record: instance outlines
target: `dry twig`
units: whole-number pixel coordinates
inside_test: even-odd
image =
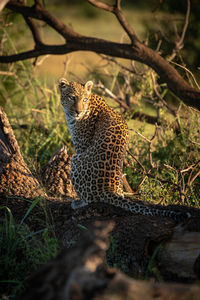
[[[142,170],[143,174],[143,176],[137,185],[134,189],[134,192],[137,192],[145,181],[147,177],[154,179],[163,184],[167,184],[171,186],[171,187],[179,192],[180,197],[180,201],[183,205],[187,199],[187,194],[190,190],[192,185],[196,179],[200,176],[200,160],[184,169],[180,170],[176,169],[176,168],[166,164],[161,165],[159,162],[159,164],[153,161],[152,154],[152,152],[153,142],[158,135],[158,126],[156,126],[155,129],[153,136],[149,139],[137,131],[136,130],[132,130],[149,144],[148,155],[148,159],[150,167],[147,170],[144,166],[137,158],[135,155],[134,155],[129,151],[127,151],[128,153],[132,158],[139,166]],[[165,169],[163,168],[169,169],[174,172],[175,172],[176,176],[176,178],[175,182],[170,180],[166,180],[156,175],[152,175],[152,171],[156,169],[159,170]]]

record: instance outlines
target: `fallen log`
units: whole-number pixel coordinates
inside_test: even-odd
[[[165,269],[174,276],[178,276],[181,278],[188,278],[195,279],[199,277],[200,273],[200,260],[199,262],[200,254],[200,232],[191,232],[185,229],[179,225],[179,226],[175,227],[173,234],[169,241],[166,242],[161,249],[158,255],[158,260],[160,263],[160,267]]]
[[[137,215],[133,215],[120,209],[107,204],[95,203],[76,211],[71,211],[73,221],[68,217],[54,216],[55,220],[61,218],[64,222],[59,224],[59,228],[64,228],[62,235],[63,245],[68,246],[73,242],[79,240],[81,233],[77,226],[81,226],[86,229],[96,220],[112,221],[116,224],[111,233],[112,241],[111,246],[107,252],[107,263],[111,266],[116,266],[129,275],[135,278],[143,278],[147,276],[152,276],[158,279],[174,281],[184,281],[191,282],[199,279],[200,269],[200,265],[197,260],[200,254],[200,232],[199,228],[200,220],[200,214],[199,210],[190,208],[189,210],[193,216],[189,221],[178,225],[172,220],[161,217],[152,217]],[[173,210],[178,208],[176,206],[172,206]]]
[[[19,299],[30,300],[38,299],[49,300],[53,299],[58,300],[68,299],[73,300],[89,300],[87,299],[102,300],[115,299],[120,300],[124,299],[135,300],[139,300],[168,299],[173,300],[177,299],[186,300],[199,299],[200,291],[200,286],[196,285],[191,285],[164,283],[156,283],[153,281],[139,281],[131,279],[116,269],[110,268],[105,264],[106,250],[108,247],[108,234],[113,230],[113,223],[109,221],[106,225],[105,222],[96,222],[92,230],[86,231],[79,242],[70,249],[64,249],[60,255],[50,262],[45,265],[29,278],[29,287]]]

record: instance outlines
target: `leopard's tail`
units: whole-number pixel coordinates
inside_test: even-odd
[[[132,212],[134,214],[138,214],[146,216],[156,216],[167,217],[171,218],[176,221],[183,221],[189,218],[191,218],[191,214],[188,212],[184,212],[176,211],[168,209],[167,208],[160,205],[158,206],[152,205],[154,204],[140,202],[139,200],[134,200],[130,198],[124,198],[121,196],[114,194],[106,192],[102,193],[101,202],[109,203],[115,206],[120,207],[125,210],[128,211]]]

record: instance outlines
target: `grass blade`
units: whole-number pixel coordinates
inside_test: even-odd
[[[34,200],[24,216],[21,221],[19,225],[19,228],[21,226],[30,213],[35,206],[36,206],[40,199],[39,195],[38,198],[37,196],[35,200]]]

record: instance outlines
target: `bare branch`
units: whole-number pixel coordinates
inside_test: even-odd
[[[129,37],[133,45],[134,44],[136,47],[137,43],[137,42],[141,42],[135,33],[135,32],[126,19],[123,13],[122,12],[120,4],[121,1],[120,0],[116,0],[114,6],[111,6],[100,1],[96,0],[88,0],[88,2],[94,6],[105,10],[113,13],[116,17],[123,28]]]
[[[100,54],[99,56],[104,60],[108,60],[106,61],[111,62],[118,66],[122,69],[129,72],[129,73],[136,74],[139,76],[143,76],[141,74],[137,73],[136,72],[135,68],[133,69],[129,68],[126,66],[117,61],[115,58],[103,55]]]
[[[153,83],[154,89],[154,91],[157,97],[161,102],[174,117],[178,116],[177,115],[176,111],[170,108],[168,104],[166,102],[162,97],[158,90],[157,85],[157,83],[154,75],[152,71],[151,75]]]
[[[6,7],[12,10],[25,16],[33,18],[44,21],[46,23],[61,35],[66,39],[71,40],[77,37],[78,37],[82,36],[73,31],[70,27],[66,25],[51,13],[45,9],[43,5],[42,6],[41,1],[36,1],[36,5],[31,7],[26,6],[21,3],[18,1],[14,0],[10,0]]]
[[[103,83],[99,81],[98,84],[94,85],[98,88],[104,91],[110,98],[115,100],[118,104],[125,109],[129,109],[129,108],[120,97],[118,97],[114,94],[107,88],[103,85]]]
[[[199,160],[194,164],[193,164],[182,170],[179,170],[167,164],[158,164],[155,162],[153,162],[152,155],[152,143],[157,136],[158,128],[157,126],[153,135],[150,139],[149,139],[144,136],[140,133],[134,130],[133,131],[139,135],[142,138],[149,144],[148,159],[149,165],[150,165],[149,169],[146,170],[142,163],[129,151],[127,151],[130,156],[134,159],[142,170],[143,171],[143,175],[136,187],[134,188],[134,192],[137,192],[142,185],[146,179],[147,177],[155,179],[162,184],[168,184],[174,189],[179,192],[180,198],[180,203],[181,201],[183,205],[185,201],[187,201],[188,196],[188,192],[191,188],[192,185],[197,178],[200,174],[200,170],[199,166],[200,164],[200,160]],[[176,173],[176,178],[175,182],[173,181],[164,179],[156,175],[152,174],[152,171],[156,169],[158,170],[162,170],[165,168],[171,170]],[[187,177],[185,176],[188,175]]]
[[[189,175],[188,180],[188,186],[191,186],[192,184],[200,174],[200,167],[196,174],[192,177],[194,171],[200,164],[200,160],[198,161],[197,162],[193,167]]]
[[[185,19],[181,35],[178,39],[178,35],[176,33],[177,37],[177,41],[175,43],[175,48],[173,50],[171,55],[168,59],[168,61],[172,61],[177,54],[177,52],[183,48],[184,44],[183,44],[185,36],[189,23],[190,10],[191,6],[190,4],[190,0],[187,0],[187,9],[185,17]]]
[[[118,1],[116,0],[116,4],[114,12],[119,22],[123,28],[126,32],[130,39],[133,45],[137,46],[137,42],[141,42],[138,37],[135,33],[135,32],[126,19],[121,10],[120,5],[120,1]]]
[[[114,7],[103,2],[95,0],[88,0],[88,2],[94,6],[104,10],[107,11],[114,13]]]
[[[32,33],[33,38],[35,43],[35,49],[37,49],[41,47],[43,45],[41,37],[37,27],[31,18],[24,16],[24,18],[26,22]]]
[[[192,78],[198,89],[200,89],[200,87],[195,77],[191,71],[187,68],[184,66],[179,64],[172,61],[171,62],[171,63],[183,69],[188,73],[189,73]]]
[[[24,5],[20,2],[15,0],[10,0],[6,7],[21,14],[25,17],[41,20],[47,24],[61,35],[65,39],[65,43],[61,45],[54,45],[38,44],[39,48],[12,55],[4,55],[0,56],[0,63],[4,63],[15,62],[21,60],[38,57],[38,56],[52,54],[66,54],[75,51],[91,51],[115,57],[119,57],[138,61],[147,65],[158,73],[162,81],[166,82],[170,90],[177,96],[181,98],[186,105],[192,106],[200,110],[200,90],[192,88],[170,64],[155,51],[148,47],[139,40],[130,26],[124,17],[119,6],[120,1],[115,2],[114,13],[132,41],[132,44],[118,43],[107,41],[102,39],[89,37],[81,35],[74,31],[62,22],[55,16],[49,12],[42,6],[41,1],[36,1],[34,6],[30,7]],[[90,0],[90,2],[96,3],[96,0]],[[35,39],[39,42],[38,38]]]
[[[145,174],[146,172],[145,168],[139,160],[138,160],[128,149],[127,152],[137,163],[143,171]]]
[[[184,25],[183,28],[179,42],[179,44],[183,46],[183,44],[186,33],[189,23],[190,12],[191,10],[191,5],[190,0],[187,0],[187,9],[185,17]]]
[[[3,71],[0,70],[0,75],[6,76],[4,75],[9,76],[14,76],[15,74],[15,72]]]

